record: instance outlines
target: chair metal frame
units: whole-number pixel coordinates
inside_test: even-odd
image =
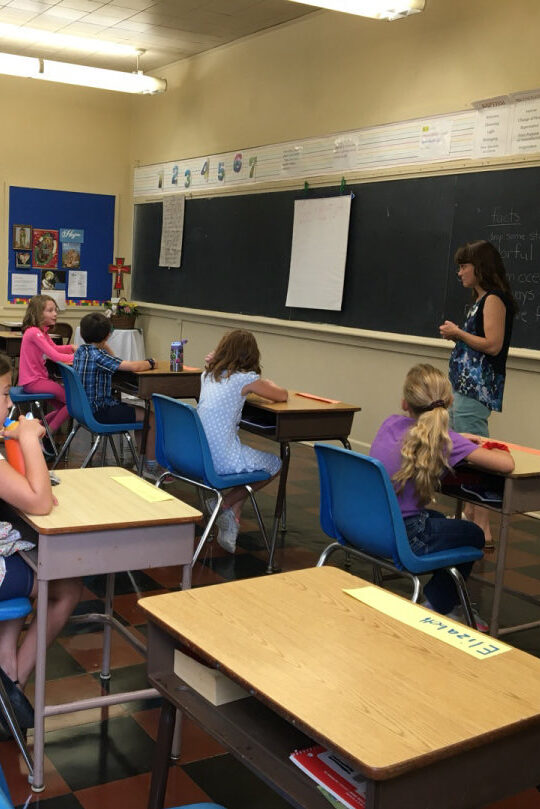
[[[419,575],[441,569],[445,569],[454,581],[468,625],[477,628],[464,578],[455,565],[482,559],[483,551],[472,547],[464,547],[431,553],[421,556],[414,554],[410,546],[395,491],[384,466],[376,459],[346,449],[324,444],[316,444],[315,449],[319,467],[320,489],[320,520],[323,531],[336,541],[325,548],[317,563],[318,567],[324,565],[333,554],[340,551],[370,563],[378,572],[381,568],[413,581],[412,603],[417,603],[422,591]],[[381,576],[374,576],[378,584],[382,583]],[[376,509],[377,498],[381,507]],[[336,499],[344,501],[336,504]]]
[[[11,702],[4,685],[0,678],[0,709],[10,731],[16,742],[23,757],[29,772],[28,780],[31,785],[33,781],[33,760],[29,752],[22,732],[12,706]],[[0,622],[11,620],[24,617],[32,612],[32,605],[28,598],[15,598],[1,601],[0,602]],[[1,802],[0,809],[3,809]]]
[[[56,458],[58,453],[54,439],[48,423],[45,417],[45,413],[42,406],[42,402],[54,399],[54,394],[50,393],[25,393],[23,386],[12,386],[10,389],[10,397],[13,405],[9,414],[9,418],[13,418],[16,410],[22,414],[22,405],[28,405],[33,416],[34,415],[34,407],[38,417],[44,426],[52,448]]]
[[[124,435],[132,454],[134,464],[138,469],[138,457],[130,433],[132,431],[142,430],[143,426],[142,422],[112,424],[104,424],[97,421],[93,414],[80,377],[69,365],[58,363],[64,384],[68,411],[73,420],[73,426],[52,467],[54,469],[67,452],[72,441],[78,431],[81,427],[91,433],[92,437],[91,447],[81,466],[82,469],[90,464],[101,443],[102,439],[106,439],[103,446],[102,465],[104,464],[107,440],[109,442],[117,465],[122,466],[112,435]]]
[[[266,472],[262,471],[223,475],[219,475],[215,470],[207,440],[200,418],[195,408],[188,404],[160,394],[153,394],[156,429],[156,461],[167,470],[155,483],[158,488],[169,474],[176,478],[196,487],[200,495],[205,492],[216,497],[216,505],[211,510],[206,499],[206,510],[211,514],[196,547],[191,565],[193,567],[213,528],[219,513],[223,498],[221,492],[225,489],[243,485],[249,495],[262,537],[269,553],[270,547],[267,534],[253,490],[250,484],[269,479],[270,475]]]

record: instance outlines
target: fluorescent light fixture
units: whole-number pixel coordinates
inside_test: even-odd
[[[423,11],[425,6],[425,0],[303,0],[293,0],[291,1],[336,11],[379,19],[394,20]]]
[[[139,71],[131,73],[67,63],[9,54],[0,53],[0,74],[30,78],[122,92],[145,94],[161,93],[166,90],[167,84],[164,79],[151,77]]]
[[[43,71],[36,77],[46,81],[50,81],[122,92],[145,94],[164,92],[166,88],[166,80],[145,75],[140,71],[131,73],[48,60],[43,60]]]
[[[39,61],[35,58],[10,54],[0,53],[0,74],[24,77],[36,77],[39,71]]]
[[[0,39],[8,40],[19,43],[23,43],[31,45],[51,47],[82,51],[89,53],[95,53],[124,56],[135,56],[141,51],[130,45],[95,38],[83,37],[59,33],[28,27],[22,27],[12,24],[0,23]]]

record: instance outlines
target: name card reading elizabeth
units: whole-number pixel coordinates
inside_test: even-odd
[[[398,621],[446,643],[480,660],[485,659],[510,651],[511,647],[474,629],[449,619],[393,594],[375,587],[368,586],[363,588],[345,589],[344,592],[365,604],[393,618]]]

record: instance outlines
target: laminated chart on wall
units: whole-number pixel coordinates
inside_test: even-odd
[[[338,197],[295,201],[290,269],[286,306],[339,311],[342,307],[342,302],[352,194]]]
[[[159,262],[159,266],[177,268],[181,267],[181,258],[184,223],[185,201],[185,195],[179,194],[163,198],[163,215],[161,241]]]

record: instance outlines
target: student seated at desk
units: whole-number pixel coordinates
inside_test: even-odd
[[[51,400],[52,410],[46,416],[51,432],[54,433],[68,417],[65,394],[62,384],[50,378],[45,363],[47,358],[55,362],[72,363],[75,345],[55,345],[48,333],[49,329],[53,331],[57,318],[57,306],[55,300],[47,295],[35,295],[29,301],[22,325],[23,337],[20,351],[19,384],[23,386],[26,393],[52,393],[55,398]],[[49,446],[49,438],[45,437],[43,447],[46,454],[54,456],[54,448]]]
[[[2,499],[13,506],[33,514],[49,514],[54,503],[48,470],[39,443],[46,430],[38,421],[21,418],[18,427],[9,431],[9,440],[18,440],[25,466],[25,476],[21,475],[0,454],[0,490]],[[23,618],[0,622],[0,674],[22,728],[33,727],[33,709],[22,691],[35,665],[36,659],[36,625],[33,619],[19,646],[19,636],[24,622]],[[82,582],[78,579],[52,581],[48,593],[49,601],[47,617],[47,639],[48,645],[57,637],[81,597]],[[0,556],[0,600],[22,597],[34,598],[38,592],[34,572],[17,552],[6,557]],[[0,353],[0,424],[4,422],[12,404],[10,399],[11,367],[9,359]],[[0,737],[7,738],[10,732],[0,723]]]
[[[112,328],[110,319],[100,312],[93,312],[83,317],[80,324],[80,334],[85,343],[77,348],[73,362],[73,368],[80,376],[93,413],[97,421],[106,424],[132,423],[144,420],[144,408],[125,404],[112,396],[112,375],[117,371],[147,371],[155,368],[155,361],[152,357],[144,360],[123,360],[115,356],[107,343]],[[155,429],[153,413],[150,418],[146,452],[146,471],[155,474],[156,470],[155,453]],[[140,447],[141,434],[139,430],[135,435],[136,441]]]
[[[216,471],[223,475],[262,470],[268,472],[271,478],[251,485],[255,491],[268,484],[280,472],[281,462],[275,455],[242,444],[238,435],[238,428],[246,395],[251,392],[276,402],[287,401],[288,395],[287,390],[266,379],[261,379],[260,354],[255,338],[251,332],[238,329],[224,335],[216,348],[206,359],[206,368],[201,377],[201,393],[197,409],[203,425]],[[217,520],[218,528],[217,542],[231,553],[235,551],[241,513],[247,494],[243,487],[235,487],[223,498],[222,511]]]
[[[412,367],[406,377],[401,405],[406,414],[389,416],[381,425],[369,453],[382,462],[395,486],[409,542],[414,553],[419,555],[463,546],[484,547],[484,534],[479,526],[467,520],[446,519],[442,513],[427,508],[440,484],[441,478],[449,468],[466,459],[478,467],[496,472],[507,473],[514,469],[514,460],[508,452],[481,448],[478,437],[455,433],[449,430],[449,408],[453,400],[450,383],[440,371],[431,365],[423,364]],[[459,599],[453,580],[443,569],[435,572],[424,588],[427,607],[458,620],[462,620],[461,609],[457,607]],[[472,563],[457,566],[465,579],[470,574]],[[487,623],[475,615],[478,628],[487,631]]]

